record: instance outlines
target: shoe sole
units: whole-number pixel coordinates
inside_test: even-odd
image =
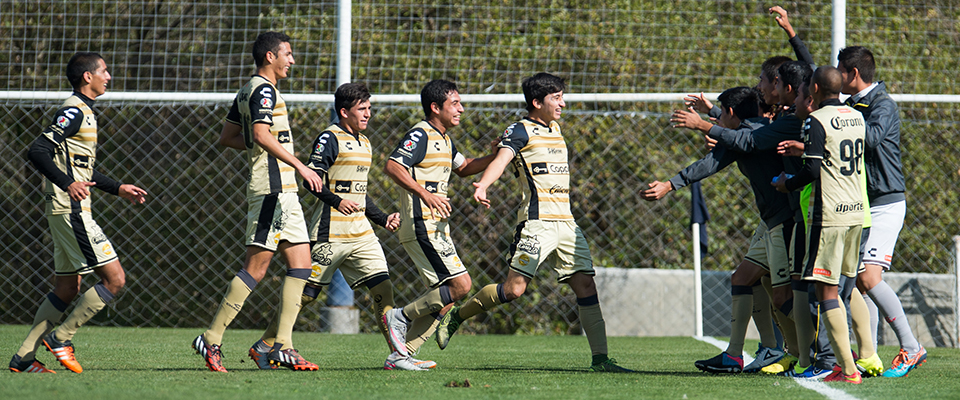
[[[695,364],[696,367],[702,371],[711,373],[716,374],[733,374],[740,373],[743,371],[733,368],[725,368],[719,369],[714,367],[697,365]]]

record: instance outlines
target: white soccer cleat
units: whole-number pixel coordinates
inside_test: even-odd
[[[397,353],[405,357],[410,357],[406,347],[406,336],[408,325],[405,318],[402,314],[402,309],[395,308],[386,312],[382,318],[388,332],[388,337],[391,345]]]
[[[412,357],[399,354],[399,352],[395,351],[389,355],[385,361],[384,366],[384,370],[396,370],[419,371],[423,371],[430,370],[426,367],[422,367],[416,363],[418,361],[423,362],[412,358]]]

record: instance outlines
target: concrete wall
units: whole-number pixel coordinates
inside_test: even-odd
[[[690,336],[695,334],[694,311],[693,270],[682,270],[598,268],[596,280],[609,336]],[[885,273],[884,278],[899,295],[914,332],[921,344],[928,347],[957,347],[957,330],[955,289],[956,281],[953,275],[902,273]],[[702,275],[704,336],[729,336],[730,301],[729,272],[715,271],[703,271]],[[879,330],[880,344],[894,345],[898,343],[895,335],[882,319]],[[757,338],[756,331],[751,322],[748,338]]]

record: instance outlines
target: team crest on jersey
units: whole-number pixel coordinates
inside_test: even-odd
[[[315,149],[315,152],[318,153],[322,153],[324,149],[324,147],[323,143],[318,143]]]
[[[93,236],[92,241],[96,244],[100,244],[106,242],[107,242],[108,239],[107,239],[106,235],[101,232],[99,232]]]
[[[515,123],[506,128],[501,137],[501,138],[505,138],[510,136],[512,134],[513,130],[513,129],[516,124]]]
[[[64,116],[59,116],[57,119],[56,124],[61,128],[65,128],[69,125],[70,121],[69,119]]]
[[[273,101],[268,98],[265,98],[261,99],[260,103],[263,108],[271,108],[273,104],[272,102]]]
[[[323,243],[318,245],[313,248],[311,256],[313,263],[323,266],[328,266],[332,264],[332,257],[333,253],[330,243]]]
[[[450,242],[444,241],[439,252],[442,257],[451,257],[455,255],[456,255],[456,251],[454,247]]]
[[[417,143],[415,141],[408,139],[403,142],[402,147],[404,150],[408,151],[408,152],[413,150],[417,147]]]
[[[283,231],[287,220],[288,216],[286,212],[281,212],[278,218],[275,219],[272,223],[272,229],[275,231]]]
[[[541,246],[538,240],[536,235],[527,237],[520,240],[517,244],[517,250],[526,253],[533,255],[539,255]]]

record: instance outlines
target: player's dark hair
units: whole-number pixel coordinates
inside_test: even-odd
[[[744,120],[757,117],[759,112],[757,93],[753,88],[745,87],[735,87],[726,90],[720,94],[718,99],[724,109],[732,108],[733,112],[739,119]]]
[[[270,31],[260,34],[255,41],[252,48],[252,53],[255,63],[258,68],[264,66],[266,54],[269,52],[278,53],[281,43],[290,43],[290,37],[283,33]]]
[[[808,82],[813,72],[810,66],[803,62],[799,61],[791,61],[781,65],[777,70],[777,78],[786,86],[790,86],[795,92],[801,83]]]
[[[563,79],[557,76],[542,72],[523,80],[521,85],[526,103],[526,108],[529,112],[534,109],[533,100],[537,100],[542,103],[547,95],[565,90],[565,83]]]
[[[777,69],[784,63],[792,61],[789,57],[783,56],[775,56],[768,59],[762,63],[761,68],[762,73],[769,79],[772,80],[777,76]]]
[[[75,89],[79,89],[84,83],[83,76],[85,72],[95,73],[99,65],[98,61],[104,59],[98,53],[92,52],[78,52],[72,56],[68,62],[66,70],[66,76],[71,85]]]
[[[335,95],[335,104],[334,104],[337,116],[340,117],[340,109],[349,109],[364,101],[368,100],[371,96],[365,85],[361,83],[346,83],[337,88]]]
[[[853,46],[844,48],[839,51],[838,58],[839,64],[843,66],[848,72],[852,72],[856,68],[859,72],[861,79],[866,83],[872,83],[874,78],[875,70],[875,61],[873,53],[867,48],[860,46]]]
[[[842,87],[842,76],[838,69],[828,65],[819,67],[814,73],[810,82],[817,85],[820,92],[823,94],[824,98],[831,98],[836,97],[840,94]]]
[[[455,82],[439,79],[438,80],[434,80],[425,85],[421,92],[421,104],[424,112],[425,118],[429,118],[432,115],[431,104],[437,103],[438,109],[442,109],[444,103],[452,93],[459,91]]]

